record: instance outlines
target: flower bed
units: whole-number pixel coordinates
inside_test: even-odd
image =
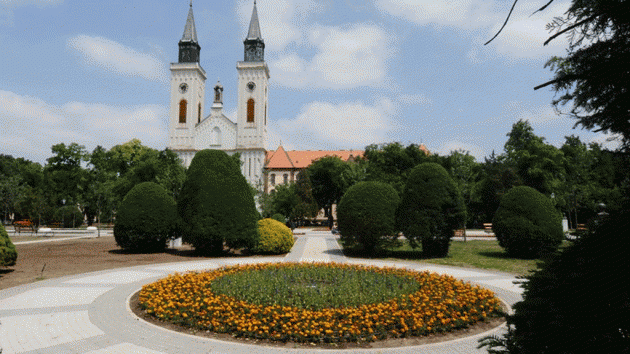
[[[300,263],[264,263],[227,267],[200,273],[175,274],[151,284],[144,286],[139,295],[139,303],[146,312],[160,319],[194,328],[221,333],[229,333],[237,337],[282,341],[328,343],[374,341],[382,339],[419,336],[463,328],[499,313],[499,301],[491,291],[465,283],[450,276],[400,269],[329,263],[316,264]],[[406,287],[387,301],[371,302],[367,298],[365,303],[348,306],[332,306],[304,303],[304,297],[292,306],[278,304],[274,298],[265,300],[265,294],[249,300],[224,294],[230,287],[213,290],[213,285],[230,283],[231,277],[250,276],[254,278],[269,270],[277,278],[277,271],[285,270],[290,272],[301,271],[308,273],[329,273],[334,278],[319,278],[308,286],[333,285],[336,270],[367,276],[368,284],[375,284],[374,275],[381,275],[383,282],[402,280],[414,283],[412,287]],[[251,293],[262,293],[257,286],[250,282]],[[352,297],[351,291],[346,289],[342,292]],[[275,298],[286,298],[285,294]]]

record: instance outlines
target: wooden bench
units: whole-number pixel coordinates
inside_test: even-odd
[[[492,227],[492,223],[483,223],[484,229],[485,232],[488,233],[493,233]]]
[[[27,229],[31,231],[31,232],[35,232],[35,227],[31,220],[21,220],[19,221],[15,221],[13,224],[15,231],[15,232],[19,234],[23,229]]]
[[[454,230],[454,237],[465,237],[466,235],[465,229],[456,229],[458,230]]]
[[[583,232],[587,231],[587,228],[585,224],[577,224],[577,228],[576,231]]]

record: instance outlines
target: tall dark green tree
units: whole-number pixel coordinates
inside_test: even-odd
[[[294,213],[295,217],[299,220],[303,220],[307,218],[312,218],[316,216],[319,208],[313,196],[312,187],[308,173],[308,168],[299,172],[296,178],[295,187],[295,191],[299,198],[298,204],[295,208]]]
[[[457,186],[448,173],[442,166],[436,163],[424,163],[413,168],[408,178],[396,216],[397,228],[402,231],[412,247],[417,247],[421,242],[423,254],[430,257],[443,257],[447,255],[454,230],[464,226],[466,219],[466,211],[462,196]]]
[[[183,241],[192,244],[199,252],[215,254],[222,252],[224,243],[231,248],[252,248],[258,243],[257,223],[258,214],[251,189],[235,160],[222,151],[216,150],[203,150],[196,153],[186,174],[186,179],[177,203],[182,227]]]
[[[333,223],[332,205],[337,204],[347,189],[353,183],[346,178],[350,175],[348,164],[338,157],[327,156],[317,160],[308,167],[308,174],[310,178],[312,186],[312,193],[317,204],[325,209],[328,216],[329,225]]]

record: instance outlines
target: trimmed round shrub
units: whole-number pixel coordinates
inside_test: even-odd
[[[455,183],[446,170],[440,165],[436,163],[423,163],[413,168],[410,172],[397,213],[397,224],[412,247],[417,247],[418,243],[422,244],[423,255],[430,257],[443,257],[447,255],[454,230],[463,227],[466,219],[466,210],[462,196]]]
[[[272,219],[280,222],[284,224],[286,224],[286,218],[281,214],[277,213],[273,215],[272,214],[271,219]]]
[[[497,238],[499,243],[510,256],[522,258],[535,258],[556,250],[564,238],[561,223],[562,219],[561,215],[554,207],[550,199],[541,193],[528,186],[519,186],[511,189],[503,196],[493,219],[493,231]]]
[[[177,211],[175,202],[164,187],[153,182],[145,182],[137,185],[130,190],[124,198],[117,212],[114,230],[115,240],[120,247],[127,250],[146,252],[161,251],[165,249],[167,240],[173,236],[177,222]]]
[[[376,248],[383,245],[387,238],[395,235],[395,215],[399,202],[399,197],[396,191],[391,185],[380,182],[359,182],[348,189],[341,199],[337,208],[337,221],[342,240],[347,243],[362,245],[367,252],[371,252]]]
[[[63,228],[70,228],[77,227],[83,224],[83,215],[76,205],[67,205],[57,209],[54,215],[55,222],[61,223]]]
[[[183,185],[178,201],[178,211],[182,221],[182,239],[193,246],[199,253],[208,254],[217,254],[223,251],[224,243],[231,248],[246,248],[250,249],[258,244],[258,214],[251,188],[243,175],[237,162],[223,151],[206,149],[196,153],[186,174],[186,179]]]
[[[17,258],[17,252],[15,246],[11,241],[6,230],[0,222],[0,266],[11,266],[15,265]]]
[[[287,226],[276,220],[267,218],[258,221],[259,240],[258,245],[251,250],[256,253],[275,254],[279,254],[288,253],[294,245],[294,240],[293,233]]]

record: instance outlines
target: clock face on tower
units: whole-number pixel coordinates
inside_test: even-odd
[[[188,90],[188,85],[186,83],[182,83],[179,87],[180,94],[181,93],[186,93]]]

